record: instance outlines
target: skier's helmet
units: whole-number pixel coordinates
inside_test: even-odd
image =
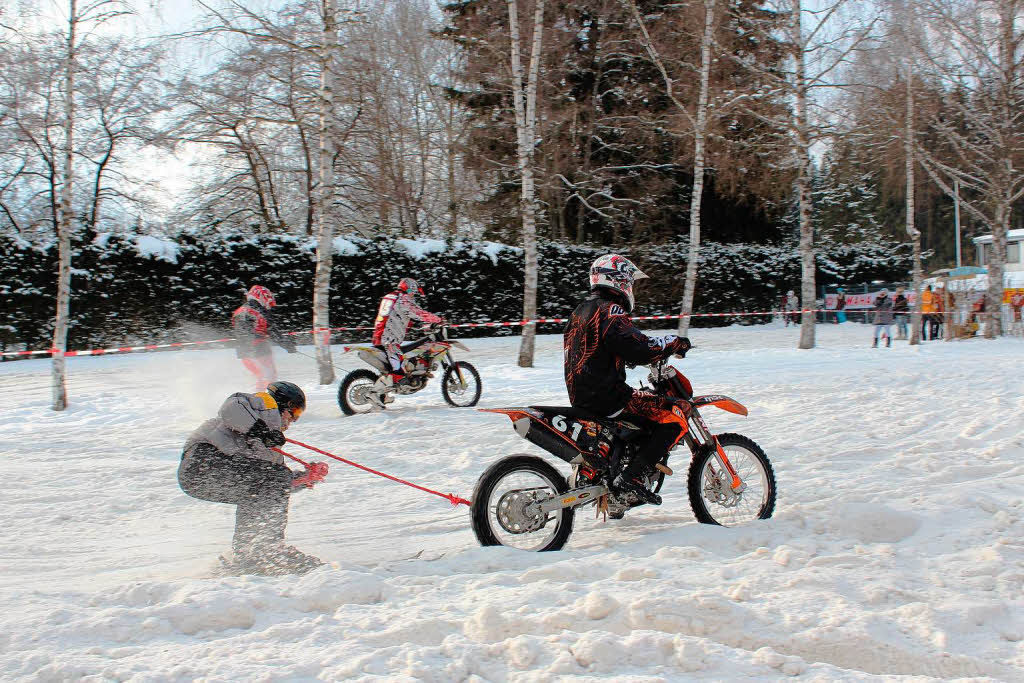
[[[593,262],[590,268],[590,283],[591,289],[603,287],[613,290],[622,294],[628,302],[628,312],[632,312],[635,302],[633,290],[634,281],[649,277],[630,261],[624,257],[616,254],[611,254],[600,257]]]
[[[289,411],[294,419],[298,418],[306,408],[306,398],[304,393],[301,388],[291,382],[283,381],[275,381],[267,386],[267,392],[274,399],[278,406],[279,412]]]
[[[276,306],[276,300],[273,293],[265,287],[260,285],[254,285],[247,291],[247,298],[255,301],[265,308],[269,309]]]
[[[399,282],[397,288],[399,291],[409,293],[413,296],[419,295],[423,295],[424,291],[422,287],[414,278],[404,277]]]

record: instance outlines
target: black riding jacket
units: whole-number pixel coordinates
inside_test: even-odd
[[[571,315],[564,333],[564,375],[571,404],[603,416],[609,416],[623,409],[633,394],[633,388],[626,383],[626,364],[647,364],[666,356],[665,340],[647,336],[636,327],[622,305],[616,302],[615,294],[598,289],[580,304]]]

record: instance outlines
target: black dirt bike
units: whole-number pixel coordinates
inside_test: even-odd
[[[472,528],[481,545],[503,545],[533,551],[560,550],[572,532],[575,510],[586,505],[597,506],[597,513],[620,519],[628,509],[643,504],[631,493],[614,491],[609,483],[625,468],[649,434],[645,428],[623,419],[602,417],[574,407],[531,406],[480,410],[508,415],[517,434],[573,466],[568,479],[542,458],[524,454],[512,455],[497,461],[482,474],[472,497]],[[685,443],[691,454],[687,480],[690,505],[698,522],[729,526],[772,516],[776,499],[776,484],[772,466],[762,449],[747,437],[735,433],[711,434],[698,409],[709,406],[746,416],[746,407],[724,395],[694,396],[689,380],[664,360],[651,365],[651,391],[674,399],[684,434],[679,443]],[[671,471],[668,454],[643,475],[648,489],[657,494]]]
[[[422,328],[424,337],[400,344],[405,374],[399,382],[384,387],[377,380],[391,371],[391,366],[386,352],[382,347],[368,344],[343,347],[343,353],[354,352],[374,369],[357,369],[347,374],[339,386],[338,405],[346,416],[381,410],[394,400],[394,394],[407,395],[423,390],[440,365],[443,369],[441,389],[444,400],[454,407],[471,407],[479,401],[482,388],[480,376],[475,367],[468,362],[455,359],[452,348],[469,352],[468,348],[460,342],[448,339],[448,328],[443,325],[432,325]]]

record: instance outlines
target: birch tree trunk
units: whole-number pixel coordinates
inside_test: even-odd
[[[906,230],[912,242],[913,254],[913,289],[915,293],[915,301],[911,318],[911,329],[909,345],[918,345],[920,341],[920,333],[922,313],[922,298],[921,235],[915,224],[915,187],[916,189],[914,142],[915,120],[915,105],[912,82],[914,74],[913,68],[908,58],[906,80],[906,108],[904,134],[906,189],[905,209],[906,213]]]
[[[320,384],[324,385],[331,384],[335,378],[330,345],[330,326],[329,303],[333,254],[333,229],[331,217],[331,210],[334,197],[333,149],[332,124],[334,112],[333,101],[334,79],[333,58],[337,43],[336,5],[335,0],[322,0],[323,24],[320,49],[320,59],[321,79],[319,109],[319,149],[318,180],[316,196],[317,210],[316,234],[317,242],[313,292],[313,334]]]
[[[697,270],[701,236],[701,204],[704,184],[706,131],[708,118],[711,57],[716,0],[704,0],[705,10],[705,24],[702,38],[700,84],[694,130],[694,140],[695,144],[693,174],[694,181],[691,194],[690,215],[690,242],[683,298],[681,306],[678,333],[681,337],[686,335],[690,324],[697,277]]]
[[[799,250],[801,258],[801,306],[803,310],[799,346],[801,350],[815,347],[815,313],[809,311],[815,307],[815,254],[813,246],[813,225],[811,219],[810,177],[812,165],[810,149],[807,103],[809,86],[806,73],[806,51],[802,29],[802,15],[801,0],[792,0],[791,32],[794,43],[794,130],[797,156],[799,167],[796,185],[799,213],[799,227],[800,231]]]
[[[528,78],[525,93],[523,87],[523,70],[520,55],[521,42],[520,38],[517,0],[507,0],[510,26],[512,79],[518,148],[517,163],[521,179],[520,209],[522,220],[522,240],[524,251],[524,284],[523,319],[533,321],[537,316],[537,293],[538,277],[535,192],[533,161],[535,143],[536,107],[543,28],[543,16],[546,0],[536,0],[533,27],[533,36]],[[518,362],[519,367],[532,367],[535,347],[536,323],[530,322],[523,326]]]
[[[1014,154],[1020,151],[1020,131],[1015,118],[1014,93],[1020,90],[1017,55],[1022,37],[1015,32],[1015,22],[1020,16],[1020,0],[1000,0],[998,7],[999,21],[998,55],[1001,80],[998,91],[1000,149],[1002,154],[996,176],[993,218],[992,224],[993,236],[991,260],[988,266],[988,285],[986,297],[987,322],[984,336],[990,340],[1002,334],[1002,306],[1004,291],[1004,274],[1007,251],[1007,236],[1010,225],[1014,199],[1014,176],[1020,172],[1014,168],[1015,162]]]
[[[69,0],[69,11],[65,69],[64,162],[59,221],[57,226],[58,246],[58,267],[56,309],[53,343],[52,364],[52,378],[53,410],[60,411],[67,409],[66,371],[65,360],[70,302],[71,274],[71,251],[73,168],[74,98],[74,85],[76,33],[78,21],[77,0]]]

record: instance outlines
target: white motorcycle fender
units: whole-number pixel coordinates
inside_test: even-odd
[[[390,364],[387,360],[384,352],[376,349],[359,349],[358,354],[359,358],[382,373],[387,373],[391,371]]]

